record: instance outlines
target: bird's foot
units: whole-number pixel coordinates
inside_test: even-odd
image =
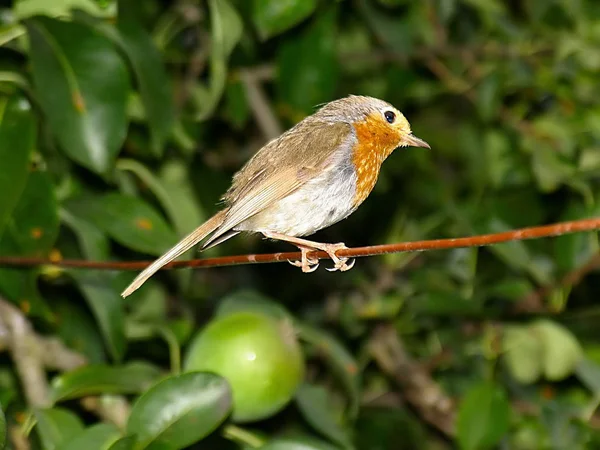
[[[332,260],[334,264],[334,268],[328,268],[325,270],[332,271],[338,271],[344,272],[349,270],[353,268],[355,263],[355,259],[351,259],[347,257],[339,257],[336,252],[348,248],[344,243],[338,243],[334,244],[323,244],[320,249],[326,252]]]
[[[297,267],[301,267],[302,271],[305,273],[309,273],[313,272],[317,269],[319,265],[319,259],[309,258],[307,254],[315,249],[305,247],[297,246],[301,251],[302,256],[301,257],[301,261],[287,261],[292,265]]]

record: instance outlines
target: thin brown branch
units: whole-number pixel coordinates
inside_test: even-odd
[[[22,385],[24,394],[28,404],[33,407],[46,407],[50,405],[49,388],[43,362],[43,355],[41,349],[37,344],[36,336],[31,325],[22,313],[14,306],[0,299],[0,326],[9,332],[8,346],[18,375]]]
[[[600,218],[590,218],[535,227],[526,228],[503,232],[460,238],[438,239],[350,248],[338,251],[338,256],[354,258],[394,253],[437,250],[486,246],[515,241],[552,237],[579,232],[600,230]],[[118,262],[112,262],[77,260],[60,260],[30,257],[6,257],[0,257],[0,267],[16,267],[51,266],[66,268],[75,268],[109,270],[139,270],[145,268],[152,261]],[[174,261],[163,268],[187,268],[216,267],[249,264],[285,262],[301,259],[301,252],[287,252],[285,253],[259,254],[252,254],[180,261]],[[311,252],[310,258],[325,259],[329,258],[325,252]]]
[[[589,273],[600,267],[600,253],[597,253],[590,258],[588,262],[566,274],[558,283],[540,287],[540,288],[528,294],[515,304],[514,313],[547,313],[549,312],[543,303],[543,298],[556,289],[571,287],[576,285]]]
[[[371,354],[383,372],[392,377],[402,390],[402,394],[407,400],[427,422],[449,437],[454,436],[456,415],[454,402],[445,394],[441,388],[424,368],[424,367],[412,359],[405,349],[394,328],[390,326],[382,325],[375,332],[369,346]]]
[[[271,140],[282,134],[283,130],[278,120],[269,103],[268,97],[261,85],[263,78],[262,67],[260,71],[254,71],[250,69],[239,69],[238,74],[239,78],[244,86],[249,104],[257,123],[261,130],[266,140]]]

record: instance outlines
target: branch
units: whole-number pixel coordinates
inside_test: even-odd
[[[414,361],[406,351],[395,330],[390,326],[382,325],[375,332],[369,346],[371,354],[383,372],[393,378],[402,390],[402,393],[406,399],[418,412],[425,420],[448,437],[453,437],[455,433],[456,412],[454,402],[444,393],[439,385],[432,378],[422,365]]]
[[[350,248],[338,251],[337,256],[351,258],[371,256],[393,253],[425,251],[486,246],[508,242],[557,236],[579,232],[600,230],[600,218],[591,218],[542,226],[526,228],[497,233],[460,238],[438,239]],[[57,267],[108,270],[141,270],[153,261],[117,262],[89,261],[85,260],[63,260],[28,257],[0,257],[0,267],[14,267],[53,266]],[[249,264],[284,262],[298,260],[302,257],[300,252],[288,252],[284,253],[260,254],[252,254],[180,261],[175,261],[165,265],[163,269],[178,268],[218,267]],[[328,259],[327,253],[319,251],[309,253],[310,258]]]

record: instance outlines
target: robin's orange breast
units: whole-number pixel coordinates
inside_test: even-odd
[[[396,146],[398,141],[398,136],[393,133],[377,119],[367,117],[367,119],[353,124],[356,134],[357,142],[353,150],[352,161],[355,167],[357,178],[357,184],[355,194],[354,203],[355,207],[361,204],[369,195],[376,184],[382,163],[386,159]]]

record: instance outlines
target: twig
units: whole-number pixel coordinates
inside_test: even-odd
[[[421,365],[414,361],[406,351],[395,330],[391,326],[381,325],[374,333],[369,346],[372,355],[382,371],[392,377],[402,389],[402,393],[406,399],[418,412],[425,420],[447,436],[452,437],[455,433],[455,425],[456,413],[454,403],[442,390]]]
[[[524,297],[515,304],[514,312],[519,313],[529,313],[548,312],[542,303],[542,299],[555,289],[568,287],[576,285],[590,272],[600,267],[600,253],[596,253],[588,262],[566,274],[558,283],[544,286],[530,293]]]
[[[37,344],[37,340],[30,323],[18,309],[0,298],[0,323],[8,332],[8,340],[10,352],[20,379],[27,402],[31,407],[46,407],[50,405],[49,389],[43,363],[43,355],[41,349]]]
[[[350,248],[338,251],[337,256],[353,258],[395,253],[437,250],[486,246],[508,242],[558,236],[572,233],[588,231],[595,231],[600,229],[600,218],[590,218],[535,227],[526,228],[503,232],[461,238],[439,239]],[[47,266],[107,270],[139,270],[145,268],[152,261],[118,262],[112,262],[77,260],[59,260],[31,257],[6,257],[0,257],[0,267],[22,267]],[[285,253],[259,254],[252,254],[180,261],[176,261],[168,264],[163,268],[187,268],[216,267],[249,264],[285,262],[300,259],[300,252],[287,252]],[[324,252],[310,252],[310,258],[326,259],[330,257]]]
[[[81,399],[80,403],[88,411],[92,412],[105,421],[113,423],[120,429],[125,429],[128,417],[129,417],[131,406],[124,396],[112,395],[104,395],[97,397],[86,397]]]
[[[268,98],[261,86],[264,75],[261,70],[241,69],[237,74],[244,85],[249,104],[255,118],[266,140],[271,140],[282,134],[283,130],[269,103]]]

